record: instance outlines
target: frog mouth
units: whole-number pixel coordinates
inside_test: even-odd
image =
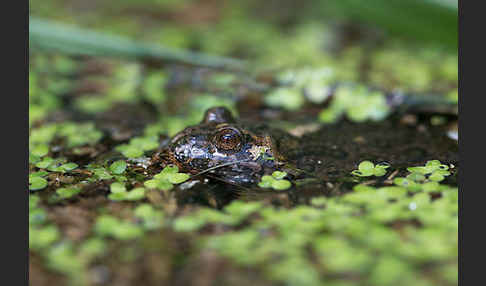
[[[229,184],[234,185],[243,189],[248,190],[247,187],[257,182],[260,174],[262,170],[262,166],[255,162],[250,158],[238,160],[222,163],[218,165],[208,168],[193,175],[192,178],[203,175],[208,178],[223,182]],[[224,171],[216,172],[216,171],[224,168]],[[234,168],[230,167],[234,166]]]
[[[220,168],[230,166],[236,164],[248,162],[252,161],[252,159],[248,158],[249,159],[245,159],[228,162],[217,165],[204,170],[194,175],[194,177],[197,176],[213,171]]]

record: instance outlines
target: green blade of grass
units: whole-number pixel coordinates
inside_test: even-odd
[[[171,49],[159,45],[155,45],[147,43],[139,43],[126,38],[97,32],[79,28],[61,23],[30,17],[29,22],[29,41],[30,49],[35,49],[50,50],[77,55],[102,56],[118,57],[175,62],[193,65],[234,70],[239,70],[243,69],[247,64],[243,61],[235,59],[209,55],[182,50]]]

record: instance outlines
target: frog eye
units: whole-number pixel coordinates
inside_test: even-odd
[[[243,138],[241,134],[237,129],[233,128],[225,128],[220,130],[215,134],[215,135],[213,139],[214,144],[216,145],[218,149],[220,149],[224,151],[239,151],[243,143]]]

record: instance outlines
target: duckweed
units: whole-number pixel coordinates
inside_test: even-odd
[[[148,74],[144,81],[142,89],[145,97],[148,101],[153,103],[157,105],[162,104],[166,101],[166,95],[164,89],[168,79],[167,75],[163,72],[155,72]]]
[[[66,123],[62,123],[59,128],[58,133],[61,136],[66,137],[67,141],[66,143],[68,148],[86,145],[87,144],[95,144],[101,139],[102,135],[101,131],[97,130],[94,125],[94,124],[89,122],[85,123],[74,123],[68,122]]]
[[[104,253],[107,246],[105,241],[101,238],[97,237],[93,237],[88,239],[81,244],[79,248],[79,252],[82,257],[86,260],[90,260],[96,257],[100,256]]]
[[[48,157],[45,158],[44,157],[41,161],[37,161],[35,164],[36,167],[38,168],[45,169],[49,167],[54,161],[52,158]]]
[[[394,45],[382,50],[378,51],[372,55],[372,60],[370,74],[370,79],[371,83],[388,88],[399,88],[405,90],[420,91],[437,88],[441,89],[453,83],[457,84],[457,55],[450,54],[424,48],[408,49]]]
[[[285,190],[291,187],[291,185],[290,181],[286,180],[277,180],[272,182],[271,187],[276,190]]]
[[[34,228],[29,226],[29,248],[35,250],[41,250],[46,248],[51,245],[60,238],[60,234],[57,228],[53,225],[46,225],[46,226]]]
[[[285,172],[279,171],[275,171],[272,173],[272,177],[276,179],[276,180],[280,180],[287,176],[287,173]]]
[[[205,208],[196,213],[197,214],[181,217],[176,219],[173,224],[173,228],[178,231],[185,232],[198,230],[207,224],[222,224],[230,226],[234,226],[240,224],[252,214],[262,208],[262,204],[257,202],[248,202],[248,203],[236,201],[235,202],[225,207],[223,212],[211,209]]]
[[[122,153],[125,157],[130,158],[135,158],[143,156],[145,152],[156,149],[159,145],[158,138],[155,136],[149,136],[145,137],[139,137],[131,139],[128,144],[119,145],[114,149]]]
[[[40,208],[34,208],[29,210],[29,225],[31,226],[35,225],[39,225],[46,221],[47,215],[46,211]]]
[[[94,228],[95,233],[103,237],[105,236],[121,240],[131,240],[139,237],[143,235],[143,230],[138,226],[132,223],[127,221],[123,221],[113,216],[109,215],[102,215],[97,218]]]
[[[60,188],[56,190],[56,194],[60,196],[59,197],[63,199],[70,198],[76,195],[81,192],[81,189],[76,187],[70,187],[66,188]]]
[[[322,110],[319,116],[319,120],[324,123],[331,123],[337,121],[344,113],[350,121],[361,122],[368,120],[376,121],[384,119],[390,113],[390,107],[387,105],[384,94],[377,91],[374,91],[362,85],[356,85],[354,86],[341,86],[334,92],[334,98],[329,107]]]
[[[375,165],[370,161],[362,161],[358,166],[358,170],[353,170],[351,173],[354,175],[362,177],[375,176],[382,176],[386,174],[386,169],[390,166],[387,164],[383,163]]]
[[[94,171],[93,172],[95,177],[96,178],[100,180],[107,180],[112,178],[113,177],[109,171],[104,168],[96,168],[92,170]]]
[[[119,175],[123,173],[126,170],[127,166],[126,162],[123,160],[119,160],[117,161],[116,161],[110,165],[109,169],[111,173]]]
[[[274,171],[271,176],[267,175],[262,176],[261,180],[258,184],[259,187],[264,188],[272,188],[276,190],[285,190],[291,187],[291,185],[290,181],[283,179],[287,174],[286,172],[276,171]]]
[[[86,285],[89,278],[87,274],[89,265],[95,258],[103,256],[106,250],[106,243],[102,238],[95,237],[84,240],[84,242],[77,244],[68,240],[64,240],[52,246],[44,251],[44,257],[46,260],[46,265],[51,269],[67,276],[70,285]]]
[[[116,201],[125,201],[123,200],[130,201],[134,201],[143,199],[145,196],[145,189],[143,188],[134,188],[133,190],[117,193],[113,193],[108,196],[109,199]]]
[[[280,107],[284,108],[288,110],[296,110],[302,107],[305,101],[305,100],[300,89],[296,88],[288,88],[282,87],[284,88],[278,88],[269,93],[265,98],[265,103],[270,106],[276,107]]]
[[[417,176],[403,179],[421,186],[410,193],[410,185],[377,187],[359,184],[354,186],[354,191],[341,196],[312,198],[310,206],[302,205],[287,209],[235,201],[219,212],[212,209],[204,208],[193,214],[177,218],[172,226],[176,231],[189,232],[198,230],[209,224],[221,224],[231,227],[221,235],[205,235],[203,247],[209,247],[238,264],[258,267],[271,279],[297,285],[318,285],[324,283],[332,285],[353,284],[351,279],[342,278],[351,275],[357,279],[364,279],[374,285],[388,285],[392,283],[400,285],[409,285],[416,282],[425,285],[434,285],[435,282],[424,277],[417,280],[425,265],[435,261],[457,265],[457,218],[458,213],[457,200],[458,189]],[[426,172],[433,172],[443,164],[435,160],[427,164],[430,169]],[[363,164],[361,169],[366,170],[373,175],[374,164],[368,161]],[[253,218],[245,228],[235,227],[251,216]],[[439,192],[440,196],[432,201],[429,191]],[[274,177],[281,178],[285,176],[278,172]],[[430,266],[438,271],[441,266]],[[309,261],[309,252],[315,259]]]
[[[277,76],[282,86],[275,89],[268,93],[265,98],[265,103],[270,106],[277,107],[281,107],[288,110],[296,110],[302,107],[306,99],[314,103],[322,103],[331,95],[331,85],[335,80],[333,70],[328,67],[324,68],[305,68],[297,70],[289,70],[284,72]]]
[[[78,258],[74,249],[72,243],[67,242],[63,242],[49,249],[46,256],[47,260],[47,264],[49,268],[56,270],[67,275],[72,278],[83,279],[82,271],[84,270],[84,265],[83,261]],[[75,281],[74,284],[84,285],[85,284],[81,281]]]
[[[44,144],[40,144],[36,146],[35,146],[31,153],[32,154],[36,156],[41,157],[47,155],[49,151],[49,149],[48,145]]]
[[[99,113],[107,110],[118,103],[126,102],[133,103],[138,101],[143,97],[139,97],[137,91],[141,84],[141,71],[142,67],[139,63],[133,62],[119,62],[111,61],[110,64],[114,65],[113,73],[106,76],[101,76],[97,78],[100,83],[106,84],[107,88],[103,94],[83,94],[83,96],[77,98],[74,102],[75,107],[84,112],[91,114]]]
[[[46,117],[49,113],[58,109],[61,105],[61,100],[60,95],[65,92],[71,89],[72,81],[66,77],[66,72],[60,72],[55,68],[52,67],[55,65],[42,64],[42,67],[39,66],[39,60],[46,60],[46,56],[37,55],[34,61],[29,64],[29,128],[34,122],[38,122]],[[67,60],[72,61],[67,56],[59,55],[57,57],[63,57]]]
[[[178,167],[174,165],[168,165],[158,174],[154,176],[152,180],[145,181],[144,185],[148,188],[154,189],[158,189],[166,191],[172,189],[174,184],[179,184],[184,182],[190,178],[190,175],[185,173],[179,173]]]
[[[117,201],[134,201],[142,199],[145,197],[145,189],[142,187],[135,188],[129,191],[127,191],[125,186],[123,183],[119,182],[115,182],[110,185],[110,189],[111,193],[108,197],[110,200]]]
[[[65,173],[73,170],[77,168],[79,166],[75,163],[71,162],[65,163],[65,159],[61,158],[58,158],[54,159],[49,157],[45,157],[41,160],[36,162],[35,165],[38,168],[42,169],[46,169],[51,172],[58,172]]]
[[[60,164],[58,167],[56,163],[50,165],[46,168],[50,171],[57,172],[61,172],[63,173],[71,171],[77,168],[79,166],[75,163],[69,162],[70,163]],[[54,161],[55,163],[55,160]]]
[[[69,148],[77,147],[85,145],[91,145],[97,143],[101,138],[103,134],[95,128],[94,124],[90,122],[81,123],[67,122],[55,124],[46,124],[38,128],[35,128],[31,130],[29,138],[29,145],[32,151],[37,149],[35,148],[46,148],[40,146],[49,144],[56,137],[62,138],[66,140],[66,147]]]
[[[177,116],[169,116],[164,118],[158,122],[151,124],[147,125],[144,132],[147,136],[157,136],[161,134],[166,134],[172,136],[186,127],[186,126],[197,123],[198,121],[194,119],[190,119]]]
[[[29,248],[38,251],[42,251],[51,245],[55,242],[60,238],[60,232],[56,226],[48,222],[47,217],[47,212],[39,205],[40,201],[39,196],[35,195],[29,195]]]
[[[159,228],[163,226],[164,220],[164,215],[163,211],[157,210],[153,208],[154,207],[149,204],[142,204],[138,206],[137,206],[134,211],[134,216],[142,221],[142,225],[145,230],[151,230]]]
[[[415,173],[413,172],[419,173],[425,175],[429,174],[434,173],[438,170],[440,174],[445,174],[450,173],[446,171],[450,168],[446,165],[445,164],[441,164],[441,162],[437,160],[431,160],[433,161],[428,161],[425,166],[413,167],[409,167],[406,169],[410,172]]]
[[[394,178],[394,184],[405,187],[412,191],[424,190],[425,191],[433,191],[440,188],[438,182],[442,181],[448,176],[452,174],[449,170],[449,166],[443,164],[438,160],[433,160],[426,162],[426,166],[408,167],[407,169],[410,173],[405,178],[401,177]]]
[[[47,180],[39,176],[35,176],[33,177],[29,177],[29,190],[34,191],[40,190],[46,188],[48,183]]]

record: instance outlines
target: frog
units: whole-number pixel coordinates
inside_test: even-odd
[[[196,125],[189,126],[172,137],[165,150],[166,164],[176,165],[179,169],[194,176],[202,176],[230,184],[240,186],[256,185],[264,174],[269,174],[286,166],[289,159],[284,155],[283,148],[298,148],[298,138],[291,135],[282,130],[271,127],[264,123],[250,123],[236,120],[230,110],[225,107],[217,106],[205,111],[202,121]]]

